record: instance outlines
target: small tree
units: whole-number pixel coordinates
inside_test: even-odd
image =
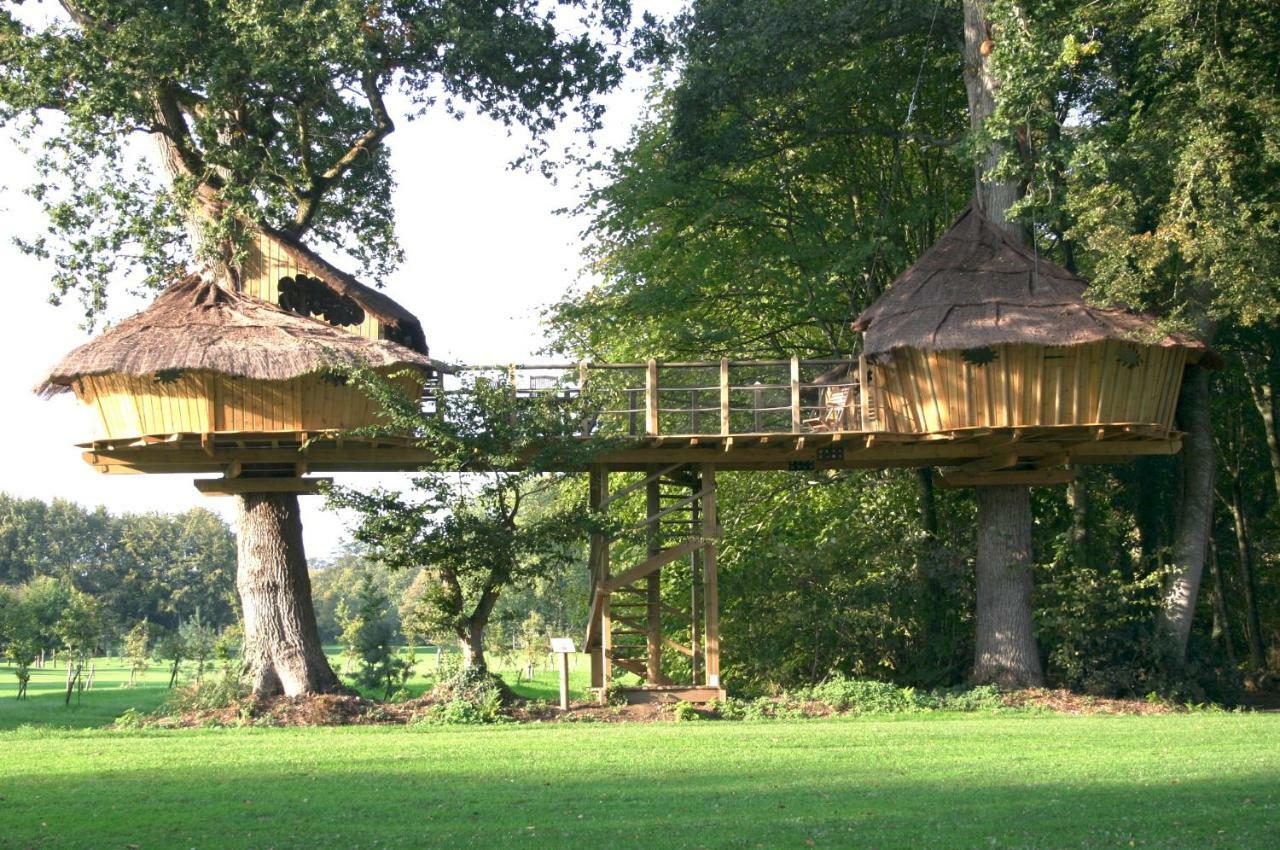
[[[355,677],[360,685],[367,688],[381,688],[385,700],[406,683],[412,668],[412,662],[400,657],[394,641],[395,629],[389,614],[389,600],[379,589],[372,576],[366,574],[361,580],[354,603],[354,611],[350,613],[345,602],[340,605],[340,619],[346,655],[357,662]]]
[[[62,645],[68,654],[68,673],[64,705],[69,705],[73,690],[83,691],[84,683],[82,675],[84,666],[93,655],[102,631],[102,622],[100,606],[96,600],[81,591],[71,589],[68,593],[67,600],[55,628]]]
[[[413,495],[379,489],[367,494],[343,488],[331,491],[331,503],[359,513],[354,539],[369,546],[369,555],[395,569],[422,569],[428,573],[418,601],[404,618],[406,630],[419,634],[453,633],[461,648],[465,667],[485,673],[484,635],[502,591],[509,586],[523,586],[576,560],[577,547],[591,530],[593,519],[578,503],[560,499],[559,477],[542,470],[585,465],[599,446],[576,437],[585,418],[582,406],[548,394],[541,399],[516,399],[507,384],[477,378],[449,397],[438,416],[424,416],[416,402],[370,371],[357,371],[351,378],[382,405],[391,431],[418,433],[438,459],[412,482]]]
[[[185,646],[179,631],[170,631],[164,633],[155,644],[155,656],[157,660],[169,662],[170,666],[170,676],[167,688],[171,689],[175,686],[185,654]]]
[[[204,674],[209,668],[213,656],[218,635],[213,627],[202,622],[200,610],[197,608],[194,616],[181,624],[178,631],[178,637],[182,644],[184,657],[196,663],[195,674],[196,684],[202,684]]]
[[[128,687],[133,688],[136,684],[138,675],[145,673],[149,666],[150,636],[150,627],[148,621],[144,619],[136,624],[125,636],[123,645],[125,657],[130,673]]]
[[[28,684],[31,677],[30,669],[40,652],[40,626],[36,613],[20,593],[0,587],[0,643],[15,665],[15,674],[18,680],[17,700],[26,699]]]

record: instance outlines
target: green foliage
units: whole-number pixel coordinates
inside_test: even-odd
[[[362,687],[382,690],[383,699],[387,699],[404,685],[412,669],[412,660],[401,658],[396,640],[396,631],[390,616],[388,600],[378,588],[371,576],[366,575],[359,587],[352,612],[345,612],[345,603],[339,608],[345,654],[357,662],[355,678]]]
[[[414,723],[432,725],[468,725],[489,724],[503,722],[507,719],[502,712],[506,700],[505,687],[496,677],[473,666],[463,666],[443,676],[431,693],[434,702],[414,719]]]
[[[202,620],[199,609],[194,616],[181,624],[177,633],[178,640],[182,642],[181,657],[194,663],[194,681],[197,686],[203,683],[205,673],[210,669],[218,639],[217,631],[213,627]]]
[[[481,377],[455,395],[441,415],[428,416],[395,392],[393,385],[368,370],[357,370],[352,377],[380,401],[392,428],[424,436],[438,460],[411,481],[412,495],[381,489],[366,493],[339,487],[330,492],[330,505],[354,510],[360,518],[353,537],[373,559],[391,569],[429,574],[415,582],[416,601],[403,617],[405,632],[426,636],[449,634],[460,640],[469,664],[484,669],[484,636],[502,592],[509,587],[528,587],[538,579],[560,574],[579,561],[581,543],[594,523],[570,489],[560,487],[562,476],[540,471],[544,464],[561,468],[565,455],[591,451],[591,446],[557,438],[573,434],[581,417],[569,406],[556,405],[551,398],[521,406],[518,417],[509,391]]]
[[[228,525],[218,515],[201,508],[182,513],[110,514],[101,508],[89,509],[65,500],[46,502],[0,494],[0,584],[14,586],[39,579],[41,583],[30,591],[44,612],[40,621],[50,627],[64,601],[61,597],[66,587],[74,587],[96,598],[103,605],[104,631],[119,635],[143,619],[158,628],[172,629],[199,608],[210,624],[221,627],[238,619],[235,600],[236,543]],[[47,630],[44,648],[52,648],[54,636]]]
[[[0,118],[26,131],[45,123],[35,194],[49,219],[49,236],[21,243],[32,252],[57,258],[57,290],[83,290],[90,317],[103,307],[108,279],[124,268],[115,257],[131,256],[152,282],[192,252],[177,219],[192,207],[216,199],[222,219],[206,222],[205,252],[218,256],[238,235],[237,221],[265,222],[298,236],[305,232],[349,254],[380,279],[402,258],[394,233],[393,176],[384,139],[395,129],[395,109],[417,118],[438,106],[455,118],[470,110],[529,133],[529,157],[545,152],[545,136],[571,118],[584,130],[597,128],[603,110],[596,97],[617,85],[621,72],[618,39],[629,24],[629,4],[622,0],[543,4],[512,0],[481,4],[451,0],[425,0],[373,5],[327,0],[174,6],[163,1],[64,2],[64,11],[28,13],[25,7],[6,8],[0,16],[0,50],[6,58],[0,80]],[[126,139],[149,136],[164,144],[178,174],[171,184],[137,167]],[[562,25],[556,6],[574,9],[572,24]]]
[[[125,635],[123,643],[124,654],[130,670],[129,687],[135,686],[138,674],[145,672],[149,665],[151,648],[150,641],[150,628],[148,622],[144,620],[138,623]]]

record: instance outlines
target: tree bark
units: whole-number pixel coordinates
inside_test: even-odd
[[[1038,687],[1044,683],[1031,606],[1032,578],[1031,511],[1029,488],[1022,486],[988,486],[977,488],[978,518],[976,573],[977,585],[977,634],[973,680],[977,683],[996,684],[1005,687]]]
[[[1216,547],[1211,539],[1209,546],[1209,562],[1213,584],[1213,603],[1214,617],[1212,639],[1221,642],[1229,664],[1233,669],[1237,663],[1230,631],[1230,624],[1225,599],[1225,589]]]
[[[289,696],[335,692],[344,690],[328,662],[320,642],[303,545],[302,530],[297,495],[283,493],[250,493],[238,497],[238,563],[237,586],[241,599],[245,630],[244,654],[255,696],[264,697],[282,693]]]
[[[976,642],[974,680],[1017,687],[1039,686],[1043,680],[1031,606],[1031,528],[1030,489],[1025,486],[977,487],[978,515]],[[986,0],[964,0],[964,75],[972,129],[980,134],[996,108],[997,85],[989,62],[993,44]],[[1026,239],[1023,227],[1007,219],[1008,210],[1022,195],[1022,186],[1016,182],[991,179],[989,175],[1005,152],[1002,146],[992,140],[975,166],[975,200],[983,216],[1021,243]]]
[[[1243,372],[1256,408],[1262,420],[1272,471],[1272,477],[1277,499],[1280,502],[1280,437],[1277,433],[1277,401],[1275,397],[1272,380],[1273,370],[1273,349],[1269,342],[1262,348],[1261,367],[1261,374],[1255,378],[1250,364],[1245,362]]]
[[[1209,407],[1209,378],[1207,369],[1199,365],[1188,366],[1179,405],[1179,422],[1185,433],[1182,452],[1183,481],[1173,537],[1172,558],[1159,625],[1170,642],[1176,659],[1185,660],[1210,534],[1216,461]]]
[[[1244,598],[1246,635],[1251,665],[1256,672],[1265,669],[1265,652],[1257,600],[1257,594],[1252,541],[1244,508],[1240,481],[1238,476],[1232,479],[1230,508],[1237,544],[1237,566]]]
[[[484,649],[483,638],[485,623],[478,623],[473,620],[467,623],[466,627],[458,632],[459,643],[463,656],[463,663],[465,668],[475,670],[483,673],[487,673],[487,662]]]

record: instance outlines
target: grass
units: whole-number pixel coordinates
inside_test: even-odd
[[[156,710],[167,698],[168,669],[162,666],[153,666],[140,676],[136,688],[125,687],[129,677],[127,665],[122,658],[96,658],[94,689],[79,696],[73,695],[71,705],[64,705],[66,669],[53,666],[33,670],[28,700],[16,701],[17,683],[12,666],[0,663],[0,731],[14,729],[24,725],[71,729],[82,729],[106,726],[130,707],[145,713]],[[560,693],[558,668],[539,667],[532,680],[519,676],[514,666],[492,657],[490,664],[521,697],[557,701]],[[412,696],[417,696],[434,683],[435,657],[433,648],[417,650],[415,670],[406,688]],[[586,655],[577,655],[570,659],[570,694],[575,700],[583,697],[589,685],[589,669]],[[343,669],[339,647],[326,647],[335,670]],[[180,681],[189,681],[192,674],[188,669]],[[381,697],[381,693],[367,692],[368,696]],[[0,835],[0,849],[4,846]]]
[[[797,722],[628,725],[536,725],[490,728],[404,728],[240,729],[134,732],[21,730],[0,735],[0,847],[288,848],[321,847],[724,847],[1190,847],[1273,848],[1280,843],[1280,726],[1272,716],[1226,714],[1128,718],[1019,716]]]
[[[143,688],[122,689],[123,668],[102,662],[96,688],[68,710],[61,705],[61,674],[44,670],[25,704],[12,700],[12,673],[0,668],[0,774],[0,848],[530,847],[761,848],[789,847],[1272,848],[1280,845],[1280,715],[1219,713],[1141,717],[1068,717],[1036,714],[946,715],[753,723],[703,721],[674,724],[536,724],[494,727],[376,727],[117,731],[98,728],[130,706],[157,705],[165,694],[161,670],[151,671]],[[555,672],[545,672],[533,688],[554,693]]]

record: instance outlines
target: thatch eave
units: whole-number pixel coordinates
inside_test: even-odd
[[[411,368],[427,372],[451,371],[447,366],[393,341],[364,338],[309,317],[304,317],[248,295],[231,292],[194,275],[170,286],[145,310],[117,324],[65,356],[35,389],[45,397],[68,390],[77,379],[93,375],[119,374],[142,377],[168,372],[205,371],[247,379],[281,381],[336,368],[366,365],[381,369]]]

